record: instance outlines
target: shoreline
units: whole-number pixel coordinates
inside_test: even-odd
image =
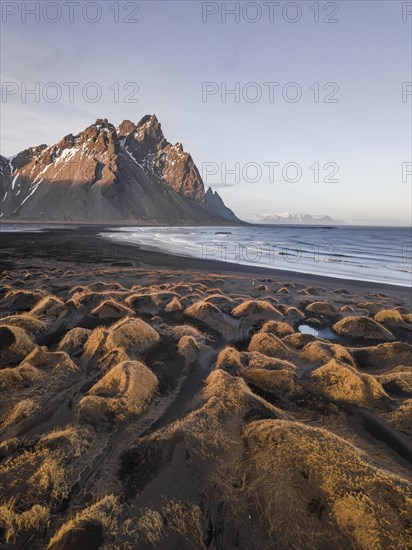
[[[356,280],[256,266],[237,264],[210,259],[207,260],[188,256],[179,256],[145,248],[133,243],[114,241],[102,235],[110,230],[109,226],[92,225],[86,229],[82,227],[46,229],[39,232],[17,231],[2,233],[2,255],[1,262],[12,262],[22,257],[38,257],[88,263],[129,262],[134,264],[129,267],[148,267],[170,269],[182,269],[186,271],[214,272],[243,275],[260,276],[297,283],[321,285],[329,289],[344,288],[353,292],[384,293],[389,296],[405,299],[412,303],[412,287],[360,280]],[[75,237],[70,234],[75,231]]]
[[[203,262],[213,262],[220,266],[224,265],[229,266],[228,270],[224,270],[224,272],[232,273],[237,272],[237,265],[245,275],[248,269],[262,269],[273,275],[279,274],[283,277],[296,276],[306,278],[305,281],[297,280],[294,282],[305,282],[309,276],[316,279],[316,283],[323,281],[339,285],[340,281],[345,283],[363,283],[367,285],[382,285],[383,288],[409,289],[412,293],[412,285],[401,285],[387,282],[362,279],[353,279],[342,276],[343,277],[324,275],[317,273],[313,273],[302,271],[282,269],[273,267],[237,263],[221,260],[205,259],[187,255],[172,254],[144,244],[135,243],[131,240],[111,239],[108,237],[102,237],[109,240],[114,244],[116,243],[128,245],[132,247],[136,247],[142,251],[166,256],[170,258],[180,258],[184,260],[195,260]]]

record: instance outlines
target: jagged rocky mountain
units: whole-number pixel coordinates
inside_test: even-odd
[[[201,176],[190,154],[184,151],[180,142],[173,145],[165,139],[161,126],[155,115],[146,115],[138,124],[125,120],[116,128],[105,119],[98,120],[76,136],[69,134],[53,146],[42,145],[25,150],[10,159],[0,156],[0,193],[1,203],[0,220],[110,222],[131,222],[176,225],[238,223],[238,219],[232,211],[226,207],[218,194],[210,189],[206,192]]]

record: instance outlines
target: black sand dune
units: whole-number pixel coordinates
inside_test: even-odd
[[[125,245],[116,245],[96,235],[99,230],[66,228],[35,234],[4,234],[1,259],[2,275],[0,299],[0,545],[12,549],[225,549],[405,549],[411,546],[410,526],[412,490],[410,481],[412,389],[411,301],[408,289],[339,280],[167,256]],[[300,333],[302,325],[319,328],[318,335]]]

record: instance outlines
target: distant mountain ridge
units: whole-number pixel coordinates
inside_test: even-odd
[[[303,213],[292,214],[288,212],[278,214],[261,214],[249,217],[247,221],[251,223],[268,224],[314,225],[341,225],[346,223],[342,220],[335,220],[327,215],[314,215]]]
[[[164,137],[161,125],[155,115],[146,115],[136,124],[126,119],[116,128],[106,119],[100,119],[77,135],[69,134],[52,146],[41,145],[24,150],[10,159],[0,156],[0,220],[110,222],[134,222],[177,225],[182,224],[208,224],[241,223],[235,215],[212,190],[205,191],[202,178],[190,154],[185,152],[181,143],[171,144]]]

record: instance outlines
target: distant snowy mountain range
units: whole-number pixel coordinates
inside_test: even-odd
[[[245,218],[249,223],[268,224],[285,224],[308,225],[341,225],[346,223],[342,220],[336,220],[327,215],[313,215],[305,213],[300,213],[294,214],[287,212],[282,213],[270,213],[252,214]]]

